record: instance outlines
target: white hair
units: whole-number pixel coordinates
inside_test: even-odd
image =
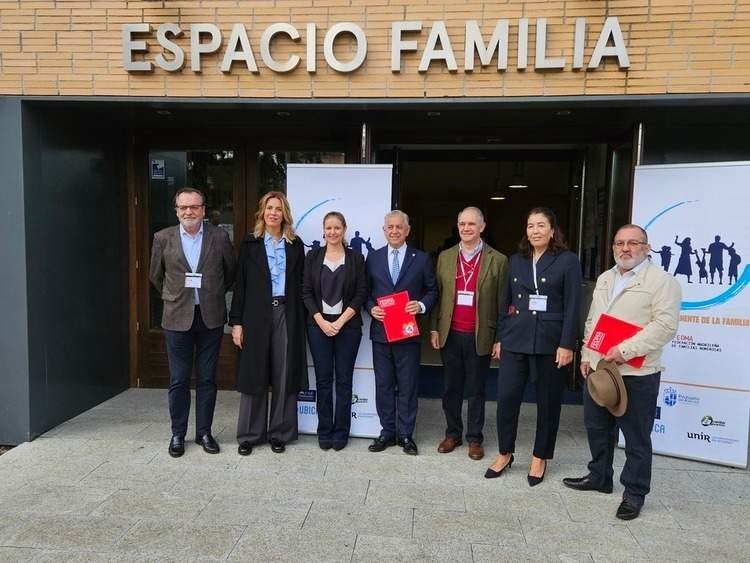
[[[405,225],[409,227],[409,216],[401,210],[393,210],[389,212],[384,216],[384,224],[386,224],[391,217],[397,217],[401,218]]]

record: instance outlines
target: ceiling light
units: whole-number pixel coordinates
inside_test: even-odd
[[[506,197],[502,195],[494,195],[490,197],[491,200],[496,201],[502,201],[506,199]]]
[[[508,187],[510,189],[524,189],[528,188],[528,185],[524,184],[509,184]]]
[[[171,111],[164,109],[160,109],[162,110],[156,110],[156,114],[162,116],[167,116],[171,115],[172,112]]]
[[[276,114],[279,117],[288,117],[291,115],[290,112],[286,111],[277,111]]]
[[[437,117],[441,115],[442,114],[438,111],[428,111],[427,114],[428,117]]]

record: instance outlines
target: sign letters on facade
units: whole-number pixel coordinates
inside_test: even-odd
[[[617,17],[607,17],[603,24],[589,60],[585,61],[586,18],[575,18],[572,58],[548,56],[547,41],[548,25],[547,18],[517,19],[517,53],[515,61],[509,61],[510,20],[498,20],[487,42],[476,20],[465,21],[463,72],[472,72],[477,67],[490,67],[495,59],[497,71],[505,71],[514,66],[518,70],[525,70],[530,63],[530,27],[534,25],[533,65],[536,70],[563,69],[592,70],[598,68],[604,58],[615,58],[620,69],[627,69],[631,64]],[[219,68],[223,73],[231,73],[235,64],[243,64],[250,73],[260,73],[255,53],[245,26],[240,23],[234,24],[226,42],[219,27],[210,23],[194,23],[186,30],[173,23],[164,23],[155,27],[146,22],[122,25],[122,57],[124,69],[130,72],[149,72],[156,67],[168,72],[178,72],[189,62],[191,72],[202,71],[202,56],[221,52]],[[418,72],[428,72],[431,63],[443,64],[451,72],[459,71],[459,62],[444,21],[437,20],[428,28],[420,21],[394,21],[391,26],[391,72],[401,73],[403,53],[416,52],[419,56]],[[270,70],[279,73],[290,72],[299,67],[304,53],[306,71],[313,74],[317,69],[318,28],[314,23],[306,23],[304,39],[296,27],[288,23],[274,23],[264,29],[258,46],[262,62]],[[366,33],[359,25],[343,21],[330,27],[323,38],[323,53],[326,64],[335,71],[348,74],[361,67],[367,57],[368,45]],[[282,35],[304,48],[282,60],[275,59],[271,51],[273,40]],[[355,47],[353,56],[341,61],[334,52],[335,43],[343,34],[353,37]],[[155,31],[160,51],[149,61],[149,47],[146,39]],[[189,53],[174,41],[182,35],[189,30]],[[428,29],[427,38],[421,50],[417,38]]]

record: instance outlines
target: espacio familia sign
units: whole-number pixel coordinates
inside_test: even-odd
[[[482,68],[490,67],[495,59],[498,72],[507,71],[510,65],[521,71],[529,67],[530,29],[534,25],[533,64],[534,70],[596,70],[604,58],[616,58],[619,69],[626,69],[631,65],[617,16],[607,17],[602,24],[597,40],[589,59],[585,60],[587,25],[586,17],[575,18],[573,32],[572,61],[560,56],[549,56],[547,42],[548,18],[516,19],[517,45],[515,61],[509,61],[510,20],[498,19],[487,43],[476,20],[465,21],[463,72],[472,72],[478,63]],[[155,67],[168,72],[182,71],[188,57],[190,70],[197,73],[202,71],[202,56],[218,53],[220,71],[231,74],[233,67],[243,65],[251,73],[261,73],[246,27],[240,23],[234,24],[226,44],[220,28],[212,23],[193,23],[186,30],[174,23],[164,23],[154,27],[149,22],[122,25],[122,60],[124,69],[129,72],[151,72]],[[431,24],[424,46],[420,49],[418,39],[428,28],[420,21],[392,21],[390,38],[391,60],[390,71],[400,73],[402,57],[405,52],[416,52],[420,57],[417,72],[426,73],[433,62],[444,65],[450,72],[458,72],[459,64],[445,22],[438,20]],[[298,28],[288,23],[273,23],[263,30],[258,45],[261,59],[265,67],[276,73],[288,73],[299,67],[303,60],[299,53],[290,53],[282,61],[272,55],[272,44],[281,37],[299,44],[307,72],[314,73],[317,69],[318,29],[315,23],[306,23],[304,41]],[[351,73],[359,69],[366,60],[368,49],[367,33],[358,25],[350,22],[341,22],[329,27],[323,39],[324,62],[338,73]],[[353,54],[343,61],[334,52],[335,41],[346,35],[353,37]],[[189,30],[189,52],[174,41]],[[152,39],[155,30],[158,47],[153,57],[147,39]]]

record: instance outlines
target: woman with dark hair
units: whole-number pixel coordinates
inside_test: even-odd
[[[351,423],[352,383],[354,366],[362,335],[362,321],[360,310],[367,296],[367,283],[363,255],[345,246],[346,220],[340,212],[333,211],[326,214],[323,221],[323,237],[326,244],[310,251],[305,259],[302,295],[308,314],[308,341],[315,369],[318,422],[318,441],[321,449],[341,450],[347,445]],[[334,378],[335,382],[335,412],[334,407]]]
[[[304,244],[294,231],[289,202],[282,192],[269,192],[260,199],[254,230],[242,242],[229,322],[232,327],[232,340],[239,349],[237,364],[237,387],[241,394],[237,433],[239,455],[250,455],[254,446],[269,441],[273,452],[283,453],[286,443],[298,439],[296,393],[308,387],[304,326],[304,307],[302,299],[302,283],[304,260]],[[269,419],[268,386],[272,389]]]
[[[692,272],[691,256],[694,252],[691,243],[691,237],[685,237],[680,243],[678,240],[678,234],[675,237],[675,244],[681,247],[681,251],[677,266],[674,273],[675,278],[679,274],[686,275],[688,284],[693,282],[691,280]],[[695,253],[697,257],[697,252],[695,252]]]
[[[577,336],[581,281],[581,267],[577,256],[567,249],[554,213],[548,208],[536,207],[527,214],[526,233],[519,243],[519,252],[510,258],[506,296],[507,312],[503,312],[498,319],[498,338],[501,348],[498,383],[497,418],[499,446],[499,456],[485,474],[486,479],[498,477],[513,461],[520,408],[527,379],[536,382],[537,410],[536,435],[530,469],[527,477],[530,487],[542,483],[547,467],[547,461],[553,457],[559,422],[566,371],[565,367],[572,362]]]

